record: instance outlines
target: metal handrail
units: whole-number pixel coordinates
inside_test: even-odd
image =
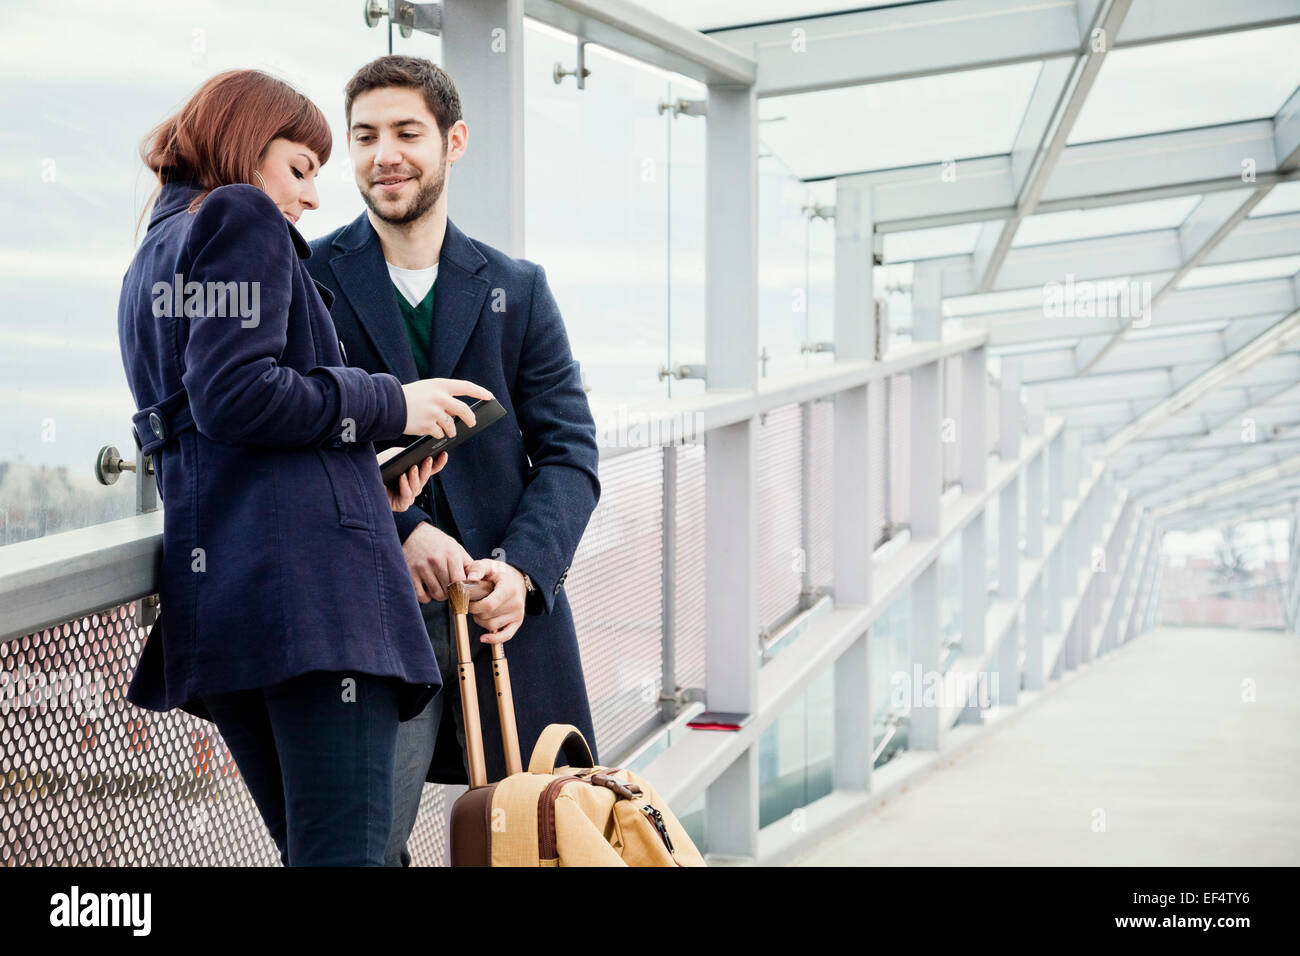
[[[0,641],[16,638],[51,625],[156,593],[162,552],[162,510],[0,547]],[[963,333],[946,340],[902,346],[879,361],[849,361],[766,377],[755,390],[721,390],[645,403],[628,410],[628,414],[665,426],[643,431],[648,435],[672,435],[668,425],[688,415],[697,415],[704,432],[743,421],[757,414],[797,402],[805,402],[888,377],[985,343],[986,332]],[[600,448],[601,460],[644,448]]]

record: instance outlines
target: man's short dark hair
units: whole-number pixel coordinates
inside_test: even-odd
[[[436,120],[445,148],[451,126],[462,119],[460,95],[452,79],[440,66],[425,58],[394,54],[380,57],[361,67],[345,86],[345,116],[347,127],[351,128],[351,110],[354,100],[360,95],[371,90],[388,87],[404,87],[421,90],[428,109]]]

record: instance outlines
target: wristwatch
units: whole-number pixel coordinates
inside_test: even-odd
[[[540,593],[533,583],[529,575],[521,569],[516,568],[522,575],[526,591],[525,600],[525,613],[537,613],[540,609],[538,599]]]

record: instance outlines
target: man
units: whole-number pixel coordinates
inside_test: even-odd
[[[419,717],[399,725],[393,824],[386,863],[410,865],[405,843],[415,823],[423,782],[468,783],[454,648],[449,638],[446,588],[456,580],[483,580],[492,592],[470,604],[470,635],[477,676],[488,780],[505,776],[504,757],[485,634],[493,641],[507,641],[521,756],[526,767],[539,732],[549,723],[573,723],[596,746],[573,619],[562,586],[580,538],[599,498],[595,425],[559,312],[540,266],[511,257],[466,236],[447,218],[448,168],[466,153],[468,132],[455,86],[444,70],[422,58],[390,54],[361,67],[344,90],[349,154],[366,211],[348,225],[312,242],[308,270],[333,296],[331,312],[348,363],[372,371],[389,371],[405,383],[421,378],[459,378],[484,386],[503,404],[508,415],[456,449],[409,510],[395,514],[396,528],[446,687]]]

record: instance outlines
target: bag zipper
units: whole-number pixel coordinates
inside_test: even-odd
[[[546,785],[539,798],[538,819],[539,862],[544,863],[558,859],[555,807],[559,794],[565,784],[573,781],[584,782],[581,776],[565,776],[557,778]],[[676,859],[673,846],[661,812],[651,804],[645,803],[640,808],[660,836],[675,865],[684,866]]]
[[[676,858],[669,834],[661,812],[648,803],[641,806],[641,810],[646,815],[661,837],[674,863],[679,866],[683,865]]]
[[[539,858],[542,863],[558,859],[558,853],[556,836],[555,803],[561,788],[570,781],[582,781],[578,776],[565,776],[553,780],[545,787],[540,796],[538,810],[538,826]]]

